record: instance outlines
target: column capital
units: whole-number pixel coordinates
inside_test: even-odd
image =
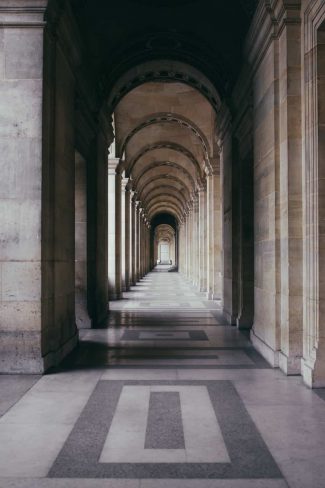
[[[118,158],[108,158],[108,174],[111,175],[118,173],[117,169],[120,162],[120,159]]]
[[[128,178],[122,177],[121,186],[122,184],[122,191],[129,192],[130,192],[129,185],[129,180]]]
[[[27,0],[21,0],[14,5],[14,2],[1,2],[8,5],[1,5],[0,12],[0,20],[2,26],[15,27],[25,26],[30,27],[45,27],[46,23],[44,20],[44,14],[48,7],[48,0],[39,0],[35,1]],[[56,5],[56,18],[62,13],[62,8]],[[52,6],[52,12],[54,9]]]
[[[206,191],[207,187],[207,183],[205,178],[203,179],[199,181],[198,180],[197,187],[197,191],[198,193],[202,193],[202,192]]]
[[[187,215],[189,215],[193,207],[193,201],[191,200],[187,202]]]
[[[216,168],[212,168],[211,170],[210,168],[208,172],[206,172],[206,178],[208,178],[212,176],[216,176],[220,175],[220,170]]]

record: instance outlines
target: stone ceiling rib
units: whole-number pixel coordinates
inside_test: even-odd
[[[171,141],[161,141],[161,142],[151,145],[146,146],[126,165],[125,169],[127,176],[131,175],[134,167],[141,158],[142,156],[151,151],[156,149],[160,149],[167,148],[180,153],[186,157],[194,166],[196,168],[197,172],[200,177],[202,176],[203,172],[198,162],[192,153],[182,145],[170,142]]]
[[[119,151],[119,155],[122,156],[126,151],[127,146],[132,139],[137,133],[150,126],[156,124],[167,124],[174,125],[176,124],[186,128],[188,130],[195,135],[203,149],[204,155],[207,160],[212,156],[211,149],[208,141],[205,135],[200,128],[198,128],[194,122],[179,114],[173,113],[164,112],[160,113],[154,113],[149,116],[145,116],[144,120],[140,121],[138,125],[128,133],[123,142]]]
[[[159,188],[157,188],[148,193],[148,195],[140,201],[144,201],[143,202],[146,207],[154,198],[159,197],[163,199],[168,196],[173,196],[179,200],[182,201],[183,206],[185,207],[188,201],[181,192],[177,191],[177,189],[172,187],[167,186],[166,191],[165,193],[159,192],[161,193],[153,193],[157,190],[159,190]],[[162,189],[165,190],[165,188]]]
[[[179,193],[185,190],[187,196],[187,200],[191,198],[191,192],[181,179],[175,177],[171,177],[160,175],[153,178],[149,181],[138,191],[139,199],[146,199],[147,195],[153,191],[160,190],[160,193],[163,193],[166,189],[171,188]],[[155,185],[151,187],[150,184],[155,182]],[[161,185],[159,184],[159,180],[163,180]],[[181,186],[181,190],[180,191],[179,186]],[[174,183],[174,185],[171,184]]]
[[[146,180],[151,178],[153,173],[160,169],[167,167],[169,171],[174,171],[178,173],[184,183],[184,177],[189,181],[192,191],[194,191],[196,186],[194,178],[188,170],[176,162],[174,161],[156,161],[146,164],[144,171],[139,171],[139,175],[134,178],[132,186],[134,190],[139,187],[140,180],[144,186],[146,184]]]

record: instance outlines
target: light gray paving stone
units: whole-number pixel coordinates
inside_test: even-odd
[[[129,480],[107,479],[103,480],[93,479],[68,479],[32,478],[28,478],[20,479],[22,478],[8,479],[0,478],[0,487],[3,488],[140,488],[140,480]]]
[[[171,479],[169,480],[141,480],[140,488],[288,488],[287,483],[283,480],[265,480],[261,479],[253,480],[247,480],[243,479],[239,480],[175,480]]]
[[[14,405],[23,395],[39,381],[41,377],[38,375],[0,375],[0,417]]]

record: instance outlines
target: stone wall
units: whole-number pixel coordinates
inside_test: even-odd
[[[251,80],[253,91],[254,192],[254,257],[255,295],[254,324],[251,337],[254,344],[273,366],[280,366],[282,370],[288,374],[299,374],[301,369],[303,326],[303,261],[302,148],[302,122],[301,73],[302,25],[303,11],[299,1],[294,2],[275,0],[270,3],[260,2],[252,23],[248,36],[245,50],[248,67],[245,78]]]
[[[22,10],[15,13],[8,7],[1,6],[0,11],[0,146],[0,271],[0,370],[6,372],[42,372],[42,339],[41,335],[42,319],[41,223],[42,213],[42,84],[43,62],[43,15],[46,2],[38,2],[38,10],[29,9],[31,2],[21,2]]]

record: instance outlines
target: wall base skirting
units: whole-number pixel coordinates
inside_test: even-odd
[[[212,300],[216,301],[220,301],[222,299],[220,293],[212,293]]]
[[[255,334],[254,329],[251,329],[250,334],[250,339],[253,345],[256,349],[266,360],[271,366],[275,368],[279,367],[279,351],[275,351]]]
[[[122,297],[122,293],[111,293],[113,294],[109,294],[109,301],[116,301],[121,299]]]
[[[237,324],[236,323],[236,317],[226,310],[224,308],[222,312],[228,324],[233,325]]]
[[[252,328],[252,324],[251,319],[247,319],[244,317],[239,317],[241,318],[237,318],[236,321],[237,328],[240,330],[249,330]]]

